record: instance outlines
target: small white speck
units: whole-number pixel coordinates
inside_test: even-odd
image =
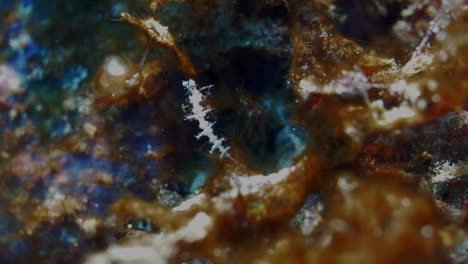
[[[426,100],[420,99],[422,100],[418,100],[417,106],[420,111],[426,110],[427,106],[427,104]]]
[[[438,84],[437,82],[433,80],[429,80],[427,84],[427,85],[429,89],[429,90],[434,91],[438,88]]]
[[[112,75],[116,76],[120,76],[125,74],[127,73],[127,69],[123,61],[119,57],[115,56],[111,56],[106,59],[104,67],[105,71]]]
[[[420,232],[422,236],[423,237],[427,239],[431,238],[434,234],[434,228],[430,225],[426,225],[421,228]]]

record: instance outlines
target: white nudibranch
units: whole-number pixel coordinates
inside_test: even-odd
[[[233,159],[228,152],[231,147],[226,147],[222,144],[226,141],[226,138],[218,137],[214,132],[213,128],[214,122],[210,122],[207,118],[208,113],[214,109],[210,108],[206,108],[201,104],[205,96],[200,92],[206,89],[213,87],[214,86],[209,86],[201,87],[199,90],[194,80],[190,79],[187,81],[183,81],[182,84],[188,92],[188,101],[191,107],[191,114],[186,117],[185,120],[193,120],[198,121],[199,127],[202,131],[194,137],[198,139],[204,136],[207,137],[211,145],[210,153],[212,153],[216,150],[219,151],[221,158],[226,157]]]

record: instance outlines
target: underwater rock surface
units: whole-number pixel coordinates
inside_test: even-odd
[[[468,263],[468,2],[461,0],[151,0],[53,1],[31,0],[3,0],[0,7],[0,263],[400,263]]]

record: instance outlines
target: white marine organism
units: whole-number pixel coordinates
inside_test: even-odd
[[[445,161],[440,161],[434,164],[431,174],[432,178],[431,181],[434,183],[440,183],[447,182],[461,178],[467,175],[468,171],[468,167],[466,166],[466,162],[461,161],[457,161],[443,160]]]
[[[195,136],[198,140],[202,137],[207,137],[211,145],[210,153],[217,151],[219,152],[221,158],[225,157],[232,158],[228,152],[230,148],[223,145],[227,138],[219,137],[214,133],[213,126],[215,122],[209,122],[207,114],[213,109],[202,106],[202,102],[204,98],[202,91],[210,88],[214,86],[206,86],[199,89],[197,85],[194,80],[190,79],[187,81],[183,81],[182,84],[188,92],[188,101],[191,108],[191,113],[184,120],[193,120],[198,121],[198,126],[202,131]]]

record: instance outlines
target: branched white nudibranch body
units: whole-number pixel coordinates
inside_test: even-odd
[[[202,131],[198,135],[194,136],[199,139],[204,136],[206,136],[211,144],[210,154],[216,150],[219,151],[221,158],[225,157],[231,158],[228,152],[231,147],[224,147],[223,142],[227,140],[214,134],[213,128],[214,122],[207,121],[207,115],[213,108],[206,108],[201,104],[205,96],[200,92],[206,89],[213,87],[214,86],[209,86],[201,87],[199,90],[194,80],[190,79],[187,81],[183,81],[182,84],[188,92],[188,101],[191,106],[191,114],[186,117],[185,120],[195,120],[199,122],[199,127]]]

